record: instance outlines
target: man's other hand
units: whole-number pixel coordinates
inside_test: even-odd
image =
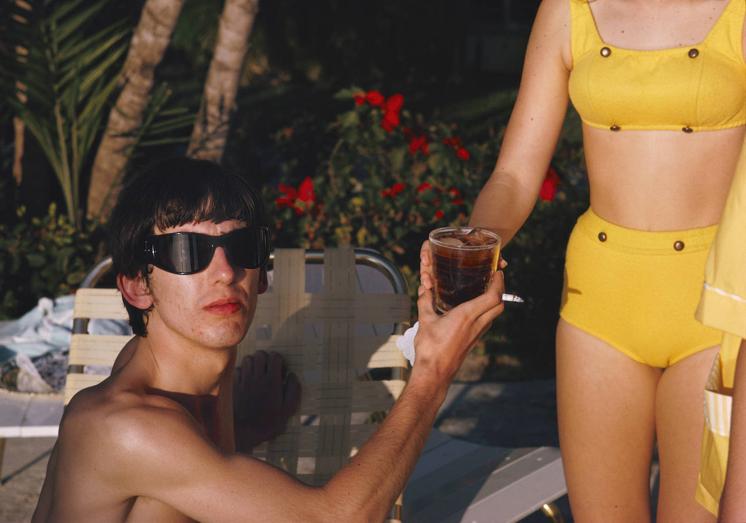
[[[412,373],[412,378],[417,374],[426,375],[431,379],[437,379],[445,385],[449,384],[451,380],[460,367],[466,355],[483,333],[488,330],[493,320],[503,312],[502,294],[505,290],[502,270],[495,272],[485,293],[440,315],[435,311],[433,297],[435,280],[429,241],[422,244],[420,270],[421,284],[418,290],[418,320],[420,324],[415,341],[416,361]],[[500,267],[504,267],[505,263],[501,262]]]
[[[237,450],[248,451],[259,443],[273,438],[282,433],[285,429],[288,418],[297,411],[300,403],[300,384],[295,374],[287,372],[282,356],[275,352],[268,353],[261,350],[244,358],[237,372],[234,394],[234,407]]]

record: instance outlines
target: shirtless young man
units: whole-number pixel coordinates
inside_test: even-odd
[[[267,288],[263,266],[268,253],[259,200],[238,178],[224,173],[218,166],[201,160],[166,160],[124,188],[109,224],[118,286],[126,301],[136,336],[123,348],[109,379],[76,395],[66,409],[33,521],[248,521],[381,521],[403,488],[421,450],[451,380],[470,347],[501,312],[502,273],[497,273],[487,293],[439,317],[433,309],[431,263],[428,249],[423,248],[418,305],[420,329],[415,341],[417,357],[408,385],[378,431],[351,462],[322,487],[308,487],[282,471],[235,451],[232,380],[237,344],[246,333],[255,311],[257,295]]]

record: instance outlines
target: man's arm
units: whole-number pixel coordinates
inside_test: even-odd
[[[736,522],[740,523],[746,521],[746,341],[742,341],[739,351],[734,381],[729,450],[726,479],[722,497],[720,503],[720,513],[718,521],[724,523]]]
[[[281,471],[249,457],[223,453],[207,442],[197,425],[184,414],[166,409],[157,413],[158,423],[153,423],[155,413],[142,410],[130,413],[110,425],[109,436],[115,440],[110,447],[115,449],[115,463],[105,471],[105,482],[120,489],[123,496],[140,495],[159,499],[197,520],[216,521],[240,518],[273,521],[306,521],[329,520],[352,521],[379,521],[384,518],[415,464],[452,378],[470,348],[495,317],[501,313],[502,273],[498,273],[485,294],[440,316],[433,311],[429,251],[423,247],[422,282],[418,302],[420,329],[416,340],[417,360],[409,382],[402,395],[372,439],[363,446],[355,458],[322,488],[308,487]]]

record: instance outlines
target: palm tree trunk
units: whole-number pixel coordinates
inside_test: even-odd
[[[118,194],[122,178],[135,141],[135,134],[142,123],[143,112],[147,107],[154,82],[155,69],[161,61],[168,45],[183,4],[183,0],[146,0],[141,17],[134,32],[122,73],[122,88],[116,102],[109,115],[106,129],[96,155],[92,170],[87,203],[88,217],[105,221],[109,214]]]
[[[22,120],[16,116],[13,119],[13,177],[16,181],[16,185],[20,185],[23,180],[23,151],[24,145],[23,138],[26,129]]]
[[[248,47],[249,38],[258,9],[258,0],[226,0],[220,20],[217,38],[204,90],[203,98],[193,131],[187,154],[192,157],[221,162],[228,135],[231,115],[234,110],[242,66]]]
[[[14,138],[14,155],[12,171],[17,186],[21,186],[23,175],[22,163],[25,146],[25,125],[23,121],[20,117],[16,116],[13,118]],[[16,20],[19,24],[28,25],[32,10],[32,6],[24,0],[16,0],[15,3],[18,9],[16,16]],[[22,82],[16,81],[15,85],[17,98],[23,104],[27,103],[26,87]],[[18,63],[25,63],[28,51],[24,46],[16,46],[15,51]]]
[[[14,155],[12,171],[17,186],[21,186],[23,175],[22,161],[25,147],[25,125],[23,121],[19,116],[13,117],[14,139]],[[19,81],[17,84],[18,90],[16,94],[21,103],[25,104],[28,98],[23,91],[23,86]]]

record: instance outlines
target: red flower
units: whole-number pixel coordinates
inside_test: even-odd
[[[353,97],[356,106],[359,106],[364,104],[366,100],[366,94],[361,92],[360,93],[356,93]]]
[[[287,185],[283,183],[279,183],[279,191],[285,195],[278,197],[275,201],[277,207],[281,208],[285,206],[289,207],[293,206],[297,196],[297,192],[295,188]]]
[[[313,182],[310,177],[307,176],[298,187],[298,199],[303,202],[307,203],[315,201],[315,195],[314,191]]]
[[[313,183],[310,177],[306,177],[301,183],[297,189],[284,183],[280,183],[278,189],[283,195],[275,199],[275,204],[278,209],[286,207],[293,209],[296,215],[302,215],[305,207],[307,209],[310,203],[315,201],[315,195],[313,187]],[[305,205],[302,207],[298,205],[298,202],[302,202]]]
[[[443,144],[450,146],[454,148],[457,148],[462,146],[462,142],[460,138],[455,136],[451,137],[448,137],[443,140]]]
[[[555,198],[560,179],[560,178],[556,170],[550,165],[540,190],[539,197],[542,201],[551,201]]]
[[[444,211],[443,211],[439,209],[437,211],[436,209],[435,215],[434,215],[436,219],[442,219],[445,215]]]
[[[462,147],[459,147],[456,151],[456,156],[463,161],[465,161],[469,160],[470,156],[470,154],[468,150]]]
[[[423,182],[417,187],[416,191],[417,193],[421,193],[432,188],[432,185],[428,182]]]
[[[372,106],[377,107],[381,107],[384,103],[384,97],[379,91],[375,90],[371,90],[366,93],[365,98],[368,103]]]
[[[427,139],[424,135],[416,136],[411,138],[409,142],[409,151],[412,156],[418,152],[416,151],[422,151],[425,155],[429,154],[429,145]]]
[[[405,190],[406,186],[403,182],[398,182],[394,184],[389,188],[384,188],[381,192],[382,197],[394,197],[396,196]]]
[[[451,204],[456,205],[460,205],[464,203],[464,199],[459,196],[461,196],[461,192],[456,188],[455,187],[451,187],[447,192],[451,197]]]
[[[403,105],[404,101],[404,96],[398,93],[389,97],[385,102],[385,112],[394,112],[398,113],[401,109]]]
[[[385,112],[383,117],[381,121],[381,126],[386,132],[390,132],[394,130],[398,126],[400,122],[399,114],[396,112]]]

